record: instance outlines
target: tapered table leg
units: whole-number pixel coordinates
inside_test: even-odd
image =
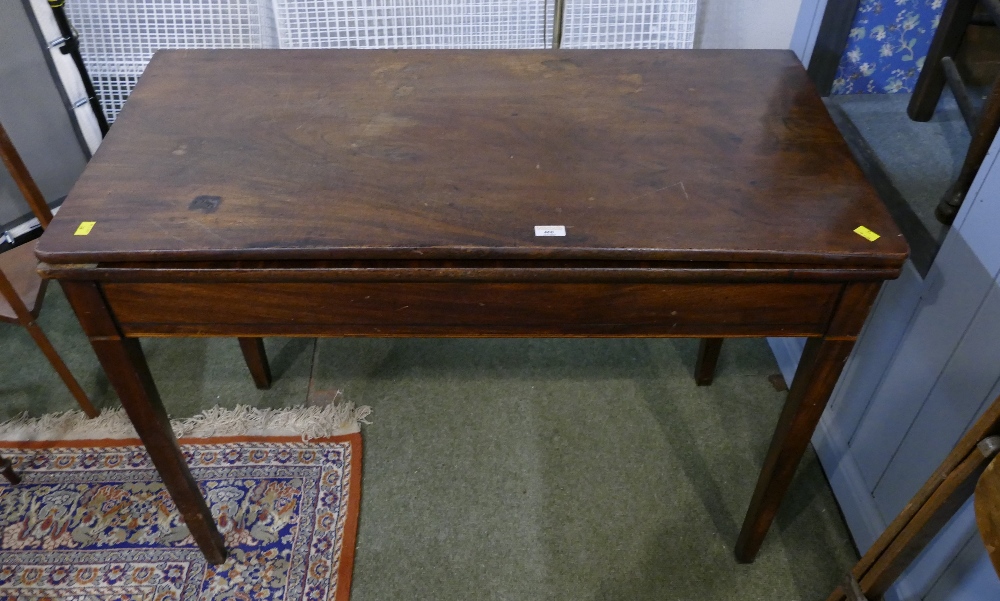
[[[272,382],[272,378],[262,338],[241,338],[238,339],[244,358],[255,384],[258,389],[265,390],[269,388]]]
[[[742,562],[753,561],[774,518],[845,363],[854,344],[854,340],[831,340],[812,337],[807,343],[776,428],[741,531],[738,538],[735,551],[737,559]]]
[[[240,338],[240,350],[243,351],[243,358],[247,363],[247,367],[250,371],[250,376],[253,377],[253,383],[261,390],[266,390],[271,387],[271,368],[267,363],[267,353],[264,352],[264,338]]]
[[[15,472],[12,466],[12,462],[7,458],[0,456],[0,472],[9,483],[15,485],[20,483],[21,479],[20,475]]]
[[[115,389],[127,414],[137,431],[166,487],[197,544],[209,562],[215,564],[223,563],[227,555],[223,539],[217,528],[206,503],[187,465],[170,425],[169,419],[154,383],[138,341],[121,335],[96,284],[88,282],[63,282],[64,291],[79,319],[111,384]]]
[[[736,558],[743,563],[753,561],[773,520],[853,347],[881,287],[881,282],[860,282],[846,285],[836,309],[832,315],[824,337],[808,339],[770,444],[735,550]]]
[[[703,338],[700,342],[695,369],[695,377],[696,385],[701,386],[708,386],[713,382],[716,366],[724,338]]]

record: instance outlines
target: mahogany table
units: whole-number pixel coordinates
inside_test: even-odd
[[[908,247],[856,164],[796,57],[786,51],[184,51],[157,52],[108,136],[37,247],[45,276],[59,280],[113,385],[198,544],[212,563],[226,558],[222,540],[176,443],[137,336],[270,336],[419,336],[658,337],[809,336],[735,549],[738,560],[753,561],[881,283],[899,274]]]

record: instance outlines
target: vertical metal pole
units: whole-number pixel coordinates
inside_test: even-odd
[[[561,49],[564,26],[565,2],[567,0],[555,0],[554,12],[555,10],[553,28],[553,40],[552,49]]]
[[[79,38],[69,22],[64,10],[65,0],[48,0],[63,38],[64,43],[59,50],[64,54],[69,54],[77,67],[84,85],[91,106],[93,110],[103,137],[109,132],[109,125],[86,67],[79,49]]]

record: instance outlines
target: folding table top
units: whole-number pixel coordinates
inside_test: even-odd
[[[881,202],[863,176],[796,57],[786,51],[596,51],[183,50],[158,52],[116,122],[38,246],[38,256],[49,263],[200,260],[392,259],[578,259],[761,262],[893,267],[902,264],[908,248]],[[873,242],[855,232],[860,225],[881,236]]]

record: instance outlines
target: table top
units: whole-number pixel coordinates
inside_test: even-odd
[[[797,59],[788,51],[598,51],[183,50],[157,52],[109,134],[38,245],[38,257],[52,264],[127,261],[357,259],[559,259],[765,262],[887,267],[901,265],[908,247],[875,192],[866,181]],[[535,226],[562,226],[566,235],[546,235]],[[881,235],[873,242],[854,232],[861,225]],[[86,236],[79,228],[93,221]]]

